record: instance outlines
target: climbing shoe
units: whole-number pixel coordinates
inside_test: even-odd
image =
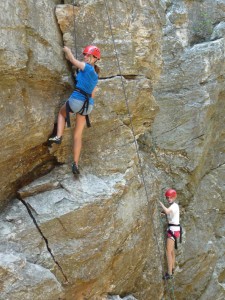
[[[73,161],[72,167],[72,171],[74,175],[79,175],[80,174],[77,164],[74,162]]]
[[[164,281],[165,280],[173,279],[173,275],[171,275],[167,273],[163,276]]]
[[[60,137],[54,136],[56,137],[52,137],[47,140],[51,143],[61,144],[62,140],[62,137]]]

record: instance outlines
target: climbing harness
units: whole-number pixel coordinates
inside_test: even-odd
[[[91,124],[89,116],[87,113],[89,106],[89,101],[91,97],[91,94],[86,93],[85,91],[75,86],[75,87],[74,91],[76,91],[85,96],[85,100],[82,107],[78,113],[81,115],[84,115],[85,111],[86,111],[85,117],[87,126],[89,129],[91,126]],[[100,51],[97,47],[90,45],[83,50],[83,53],[91,54],[95,56],[99,59],[100,59]],[[73,10],[74,30],[74,43],[76,55],[76,60],[77,58],[77,45],[76,41],[77,41],[76,35],[76,31],[75,12],[75,0],[73,2]],[[73,113],[72,109],[70,108],[69,101],[67,101],[66,104],[66,121],[68,129],[70,126],[71,128],[70,116],[70,112]],[[76,68],[76,77],[79,71]],[[77,81],[75,77],[75,85],[77,84]]]
[[[163,276],[163,279],[171,279],[165,281],[167,290],[172,296],[172,299],[175,299],[174,290],[174,282],[173,277],[171,278],[165,278],[166,276],[167,275]],[[166,187],[163,187],[161,190],[160,200],[163,202],[164,202],[164,196],[174,196],[174,191],[176,192],[175,190],[171,189],[167,190],[166,194],[164,191]],[[151,135],[152,144],[151,149],[151,150],[154,155],[156,160],[159,161],[158,156],[156,150],[157,144],[156,142],[156,138]],[[166,248],[166,239],[164,239],[164,247],[167,260],[168,260]],[[163,222],[161,217],[159,215],[159,219],[161,224],[161,228],[165,227],[164,226]],[[174,178],[173,180],[173,185],[175,185]],[[182,231],[182,227],[180,230]],[[169,224],[166,225],[169,226]],[[179,233],[182,234],[182,232]],[[163,213],[166,215],[164,212]],[[181,234],[180,237],[181,239]]]
[[[168,224],[168,226],[167,233],[171,236],[175,243],[175,249],[177,249],[177,237],[174,232],[175,231],[172,231],[170,227],[179,227],[180,230],[178,231],[180,235],[180,244],[182,240],[182,228],[180,224]],[[177,193],[175,189],[168,189],[165,193],[165,197],[169,199],[170,197],[174,198],[175,197],[176,199]],[[172,203],[171,204],[172,206]]]
[[[170,295],[170,299],[174,299],[175,300],[174,289],[175,289],[174,282],[174,278],[172,273],[172,276],[167,273],[163,276],[163,278],[165,281],[166,286],[166,290],[168,294],[169,297]],[[163,238],[163,242],[165,253],[165,255],[168,262],[168,258],[166,248],[166,242],[167,236],[164,240]],[[161,229],[162,227],[164,231],[164,226],[162,218],[159,215],[159,219],[161,224]],[[154,148],[154,154],[156,155],[156,159],[158,159],[157,154]],[[167,235],[168,233],[169,225],[168,223],[167,226]],[[162,188],[162,194],[164,194],[163,191],[166,188]],[[161,196],[160,199],[163,203],[163,200]],[[167,215],[164,212],[165,216]],[[171,237],[173,233],[174,232],[172,232]],[[176,239],[173,240],[176,241]]]
[[[82,107],[78,113],[81,115],[83,115],[86,110],[87,113],[89,106],[89,99],[91,98],[91,94],[86,93],[86,92],[79,88],[75,87],[74,91],[76,91],[80,93],[85,96],[85,100]],[[71,127],[70,118],[70,112],[74,113],[73,112],[70,107],[69,102],[68,100],[66,103],[66,119],[67,127]],[[91,125],[90,120],[88,115],[86,113],[85,117],[86,119],[86,123],[88,128],[92,126]]]
[[[175,236],[173,231],[171,229],[170,231],[170,226],[175,226],[180,227],[180,235],[179,240],[181,244],[182,242],[182,227],[179,223],[178,225],[172,224],[168,224],[168,228],[167,232],[174,238],[175,244],[175,249],[178,249],[177,242],[177,237]]]
[[[148,202],[149,197],[145,180],[143,171],[142,166],[140,155],[139,153],[137,141],[135,136],[133,124],[130,110],[128,102],[128,99],[123,79],[122,72],[120,66],[119,59],[115,42],[114,35],[112,29],[111,18],[110,20],[108,5],[106,0],[104,0],[105,7],[107,15],[109,25],[113,43],[116,59],[118,69],[121,80],[121,83],[123,91],[126,104],[126,106],[129,117],[130,122],[131,130],[133,136],[135,147],[138,160],[138,163],[140,167],[141,178],[143,183],[146,196],[147,200],[147,204],[149,209],[150,212],[151,210],[150,205],[149,200]],[[163,270],[163,262],[158,240],[154,222],[152,218],[150,218],[153,226],[154,236],[157,246],[161,264]],[[173,299],[175,299],[174,296],[173,294]]]

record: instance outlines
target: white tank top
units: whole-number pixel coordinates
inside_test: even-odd
[[[179,206],[178,204],[174,202],[170,207],[170,208],[172,211],[168,214],[167,215],[168,222],[169,224],[173,224],[178,225],[180,222],[179,210]],[[175,231],[180,231],[180,227],[176,226],[169,226],[170,230]]]

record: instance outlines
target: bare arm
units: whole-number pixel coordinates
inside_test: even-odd
[[[166,215],[167,214],[168,214],[172,212],[173,211],[169,208],[166,208],[163,203],[159,201],[160,204],[162,208]]]
[[[85,64],[84,62],[80,62],[79,60],[75,59],[75,58],[72,53],[71,49],[65,46],[64,46],[63,50],[65,53],[66,59],[67,59],[77,68],[81,70],[84,70]]]

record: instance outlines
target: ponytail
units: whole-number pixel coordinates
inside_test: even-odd
[[[96,65],[94,65],[95,72],[99,75],[100,72],[100,68]]]

